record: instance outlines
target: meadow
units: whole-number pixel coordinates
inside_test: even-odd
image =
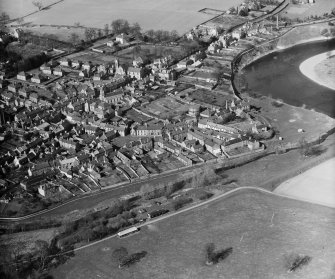
[[[278,197],[252,191],[236,193],[228,198],[218,200],[212,203],[147,226],[143,227],[139,233],[124,239],[112,238],[80,251],[75,252],[75,256],[66,263],[51,271],[51,275],[55,278],[162,278],[241,278],[332,278],[335,252],[333,248],[335,243],[333,236],[335,231],[334,209],[324,207]],[[124,246],[131,253],[142,251],[147,251],[147,256],[139,262],[128,268],[119,269],[117,262],[113,257],[113,250]],[[224,261],[214,266],[206,266],[205,261],[205,246],[212,241],[218,249],[233,247],[233,253]],[[294,273],[288,274],[285,265],[286,259],[293,254],[302,254],[312,257],[311,263]]]
[[[98,0],[94,1],[88,0],[65,0],[45,10],[31,15],[25,18],[25,22],[37,24],[72,25],[76,22],[80,22],[81,25],[89,27],[103,28],[106,23],[109,24],[114,20],[120,18],[126,19],[131,23],[137,22],[142,26],[143,30],[156,29],[168,30],[169,31],[176,29],[179,33],[183,33],[195,26],[214,17],[214,15],[197,12],[204,8],[210,8],[224,10],[232,6],[236,6],[240,1],[232,0],[209,0],[205,1],[199,0],[145,0],[141,1],[133,0]],[[26,1],[21,0],[18,11],[14,9],[13,1],[6,0],[2,4],[4,11],[8,11],[12,17],[27,14],[34,9],[30,1]],[[24,3],[29,2],[29,5]]]

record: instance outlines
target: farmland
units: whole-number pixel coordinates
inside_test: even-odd
[[[227,0],[223,1],[213,0],[209,0],[205,2],[200,0],[171,0],[167,1],[161,0],[146,0],[142,1],[130,0],[121,1],[115,0],[100,0],[96,1],[86,0],[66,0],[51,7],[51,8],[29,16],[25,18],[25,22],[29,22],[37,24],[72,25],[76,22],[80,22],[83,26],[102,28],[106,24],[118,18],[122,18],[126,19],[131,23],[138,22],[144,30],[154,29],[171,30],[176,29],[179,33],[183,33],[195,26],[214,17],[213,15],[197,12],[204,8],[212,8],[222,10],[228,9],[229,7],[238,5],[238,1],[234,0]],[[17,11],[14,10],[13,4],[6,0],[3,4],[5,12],[8,9],[11,16],[21,16],[30,12],[35,9],[28,0],[30,5],[22,4],[22,8]],[[26,8],[28,12],[24,12]]]
[[[66,263],[51,272],[54,278],[193,278],[252,278],[287,278],[288,274],[284,266],[286,257],[293,253],[300,253],[312,257],[310,264],[297,272],[290,274],[290,278],[320,278],[320,273],[327,279],[331,274],[335,253],[333,249],[334,241],[333,237],[335,225],[333,220],[334,210],[329,208],[304,203],[254,192],[240,192],[224,200],[219,200],[193,211],[189,211],[141,229],[140,233],[122,240],[113,238],[75,253],[75,256]],[[142,261],[127,269],[119,269],[112,255],[113,251],[122,246],[132,253],[144,250],[148,252],[147,256]],[[233,254],[224,261],[216,266],[209,267],[205,265],[205,244],[212,242],[219,248],[233,247]]]

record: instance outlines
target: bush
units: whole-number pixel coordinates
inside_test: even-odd
[[[177,200],[173,203],[173,206],[174,210],[178,210],[187,204],[192,202],[193,200],[192,198],[188,197],[183,197],[185,198],[181,198]]]

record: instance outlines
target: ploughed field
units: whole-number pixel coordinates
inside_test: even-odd
[[[137,22],[142,26],[143,30],[155,29],[170,30],[176,30],[180,33],[184,33],[195,26],[214,17],[213,15],[197,12],[204,8],[211,8],[221,10],[225,10],[232,6],[236,6],[241,1],[231,0],[167,0],[144,0],[140,1],[136,0],[94,0],[65,0],[47,9],[32,15],[25,18],[25,22],[29,22],[37,24],[69,25],[73,26],[75,22],[80,22],[81,25],[89,27],[103,28],[105,24],[109,24],[114,20],[121,18],[127,19],[131,23]],[[4,11],[9,10],[12,16],[22,16],[32,11],[31,6],[31,1],[27,1],[30,5],[23,5],[16,13],[12,3],[17,1],[4,0],[3,6]],[[27,7],[27,12],[24,12],[24,7]]]
[[[335,250],[333,249],[335,242],[333,237],[335,230],[334,209],[260,193],[251,190],[237,193],[227,198],[218,200],[205,206],[189,211],[142,228],[140,232],[123,239],[113,238],[79,251],[66,263],[51,271],[51,275],[55,278],[175,278],[296,278],[330,278],[333,272]],[[112,255],[114,250],[122,246],[130,253],[147,251],[147,255],[139,262],[127,268],[119,269],[116,261]],[[213,266],[205,266],[205,245],[211,242],[215,243],[216,249],[233,248],[232,254],[222,262]],[[285,265],[285,259],[292,254],[308,255],[312,258],[311,262],[307,265],[293,273],[288,274]]]

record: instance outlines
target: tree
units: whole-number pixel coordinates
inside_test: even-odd
[[[130,29],[128,21],[123,19],[116,19],[118,20],[114,20],[111,24],[112,29],[115,34],[128,33]]]
[[[120,263],[120,261],[128,255],[128,252],[126,248],[124,247],[120,247],[116,249],[115,249],[112,254],[113,260],[114,260],[118,263]]]
[[[44,268],[46,259],[48,255],[48,250],[49,246],[47,242],[42,240],[36,240],[35,243],[37,251],[38,256],[40,261],[40,269],[43,270]]]
[[[109,25],[107,24],[105,24],[104,28],[104,32],[105,36],[108,36],[109,34]]]
[[[215,249],[215,247],[214,243],[208,243],[206,246],[205,251],[206,249],[206,264],[212,264],[213,262],[213,257]]]
[[[24,19],[25,18],[21,17],[17,19],[17,23],[21,25],[24,23]]]
[[[4,12],[3,11],[0,15],[0,31],[7,31],[6,23],[10,20],[10,18],[8,14]]]
[[[84,31],[86,41],[90,41],[96,36],[96,32],[95,29],[89,28],[85,28],[85,33]]]
[[[179,34],[178,34],[177,30],[172,30],[170,33],[170,37],[171,41],[175,41],[179,38]]]
[[[76,45],[79,41],[79,35],[76,33],[71,33],[70,35],[70,39],[72,43],[72,44]]]
[[[32,4],[36,7],[37,7],[39,11],[43,9],[43,3],[40,1],[33,1]]]
[[[138,22],[134,23],[131,27],[130,32],[134,35],[140,35],[141,31],[141,27],[139,23]]]

